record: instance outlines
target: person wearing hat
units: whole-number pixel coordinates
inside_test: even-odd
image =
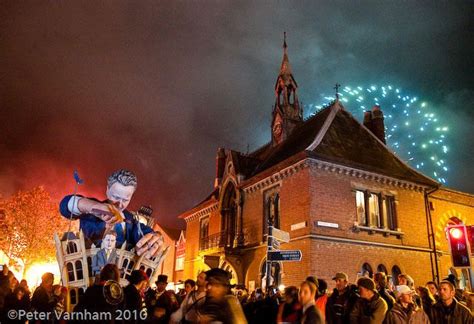
[[[168,324],[171,314],[176,311],[179,307],[175,294],[172,290],[166,291],[166,288],[168,284],[168,276],[162,274],[158,276],[156,283],[156,291],[150,288],[146,294],[146,302],[149,314],[151,317],[153,323],[164,323]]]
[[[410,289],[407,285],[400,285],[396,287],[396,292],[397,302],[393,306],[391,310],[387,313],[385,321],[386,324],[402,324],[415,323],[426,324],[430,323],[429,317],[427,315],[421,308],[417,306],[412,297],[413,297],[414,291]]]
[[[469,309],[457,301],[455,297],[456,289],[455,285],[450,281],[444,280],[440,282],[439,291],[440,300],[431,307],[430,318],[432,324],[442,324],[446,323],[463,324],[471,324],[474,322],[474,318]]]
[[[331,279],[335,281],[336,286],[332,293],[328,299],[326,305],[326,309],[325,313],[326,317],[326,322],[329,324],[340,324],[349,322],[349,316],[351,311],[359,297],[356,292],[357,287],[355,285],[349,284],[348,279],[348,274],[341,272],[339,272]]]
[[[357,282],[357,286],[359,290],[360,297],[350,314],[350,324],[379,324],[383,323],[388,307],[384,299],[380,297],[379,293],[377,292],[375,283],[371,278],[361,277]]]
[[[146,311],[145,303],[142,297],[144,291],[148,285],[148,278],[145,272],[141,270],[133,270],[128,280],[130,284],[124,288],[125,303],[124,308],[131,311],[131,314],[137,314],[142,315],[135,318],[131,318],[132,322],[139,322],[144,314],[142,313]]]
[[[218,268],[214,268],[206,272],[207,287],[205,300],[198,311],[198,323],[205,323],[242,324],[248,323],[246,319],[239,301],[230,291],[230,273],[224,270]]]

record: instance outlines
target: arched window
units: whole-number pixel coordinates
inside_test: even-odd
[[[128,265],[128,259],[125,258],[123,261],[122,266],[123,269],[126,269]]]
[[[387,275],[388,274],[387,269],[385,266],[386,265],[380,264],[379,264],[377,268],[377,272],[383,272]]]
[[[402,273],[401,272],[400,268],[396,265],[395,264],[392,268],[392,281],[395,286],[397,286],[399,284],[398,280],[398,276]]]
[[[280,228],[280,204],[279,187],[275,187],[265,191],[263,195],[264,199],[264,205],[263,224],[262,229],[263,235],[262,240],[265,241],[267,237],[268,231],[268,227],[271,221],[274,228]]]
[[[365,263],[362,265],[361,272],[362,276],[367,276],[371,278],[373,278],[373,272],[372,268],[369,263]]]
[[[149,267],[146,271],[146,273],[148,277],[149,278],[150,278],[153,270],[150,268]]]
[[[70,262],[69,261],[66,265],[68,276],[68,282],[75,281],[75,276],[73,264]]]
[[[76,272],[77,276],[76,276],[78,281],[79,280],[83,279],[83,275],[82,262],[79,260],[78,259],[75,263]]]
[[[143,265],[141,265],[140,268],[141,271],[145,271],[145,266]]]
[[[222,197],[221,208],[221,231],[222,231],[218,246],[221,247],[225,246],[230,247],[234,247],[234,240],[237,234],[237,208],[238,208],[236,200],[237,199],[237,195],[235,187],[233,183],[228,183],[225,189],[224,193]]]
[[[77,244],[74,242],[68,242],[67,247],[67,254],[75,253],[78,252]]]

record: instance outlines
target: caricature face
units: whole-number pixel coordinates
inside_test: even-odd
[[[132,186],[125,186],[115,181],[111,186],[107,188],[106,194],[109,201],[114,205],[122,212],[128,205],[136,189]]]
[[[109,234],[108,235],[107,234],[103,240],[103,245],[105,249],[109,250],[115,248],[116,244],[116,236]]]

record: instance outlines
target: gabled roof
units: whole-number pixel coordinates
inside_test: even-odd
[[[160,226],[161,228],[166,234],[169,237],[174,241],[178,241],[179,238],[182,230],[173,228],[166,227],[164,226]]]
[[[330,105],[306,120],[300,125],[295,128],[288,138],[277,146],[267,143],[255,151],[247,155],[231,150],[231,156],[236,172],[244,175],[246,179],[245,184],[249,184],[261,178],[266,172],[274,172],[270,169],[280,168],[284,164],[293,164],[308,157],[312,157],[321,160],[380,174],[394,178],[432,187],[439,187],[438,183],[432,179],[418,172],[405,163],[369,130],[359,122],[336,100]],[[200,209],[218,198],[217,188],[209,197],[191,210],[180,216],[185,217],[191,213]]]
[[[401,160],[369,130],[361,124],[348,112],[344,108],[338,100],[308,119],[293,131],[286,141],[273,148],[269,143],[249,155],[254,158],[262,161],[251,175],[256,175],[299,153],[302,159],[308,156],[343,165],[377,173],[404,180],[431,186],[438,186],[437,182],[413,169]]]

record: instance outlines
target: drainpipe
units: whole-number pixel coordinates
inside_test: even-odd
[[[439,186],[429,190],[424,190],[425,214],[426,214],[427,228],[429,245],[432,250],[430,254],[431,269],[432,275],[432,279],[439,285],[439,278],[438,257],[436,248],[436,244],[432,219],[430,206],[429,201],[429,196],[441,188]]]

